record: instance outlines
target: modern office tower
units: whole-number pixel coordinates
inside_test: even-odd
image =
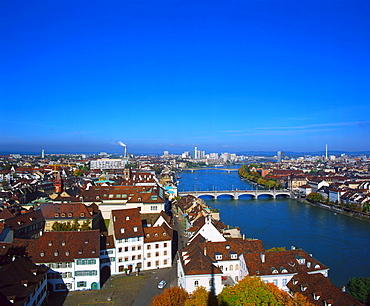
[[[194,159],[198,159],[198,151],[197,147],[194,147],[194,149],[192,153],[192,158]]]
[[[45,154],[44,150],[42,150],[42,153],[41,156],[43,160],[45,156],[44,152]]]
[[[277,154],[277,162],[281,162],[284,156],[284,153],[282,151],[278,151]]]

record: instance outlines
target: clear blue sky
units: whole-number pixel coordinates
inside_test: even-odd
[[[324,150],[327,143],[331,150],[355,151],[370,150],[370,1],[266,1],[262,0],[220,1],[190,1],[90,0],[30,1],[2,0],[0,4],[0,101],[1,105],[0,150],[13,153],[24,152],[39,152],[43,149],[48,153],[77,152],[121,152],[118,141],[125,142],[129,152],[138,153],[169,151],[175,153],[193,149],[195,145],[208,152],[275,151],[279,150],[301,152]]]

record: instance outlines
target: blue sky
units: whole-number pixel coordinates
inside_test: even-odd
[[[327,143],[330,150],[357,151],[370,150],[370,1],[247,1],[149,1],[99,0],[27,1],[5,0],[0,2],[0,98],[1,104],[0,133],[0,152],[39,152],[43,149],[48,153],[77,152],[121,152],[118,141],[124,142],[131,153],[162,152],[166,150],[176,153],[192,149],[194,145],[209,152],[273,151],[279,150],[301,152],[324,150]]]

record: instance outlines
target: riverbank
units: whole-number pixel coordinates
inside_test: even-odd
[[[370,222],[370,215],[368,214],[365,215],[362,213],[355,211],[339,206],[333,205],[329,205],[318,202],[311,202],[303,198],[293,198],[299,202],[307,204],[324,209],[330,211],[331,211],[335,214],[337,213],[361,220],[366,222]]]

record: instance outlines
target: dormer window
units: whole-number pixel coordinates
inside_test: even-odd
[[[66,256],[69,256],[70,254],[69,250],[68,252],[67,250],[65,253]]]
[[[149,232],[147,235],[146,233],[146,237],[149,238],[150,236]]]
[[[293,285],[297,285],[298,281],[299,280],[293,279],[292,281]]]
[[[138,230],[138,228],[136,227],[134,227],[134,232],[137,232]]]
[[[85,217],[85,215],[82,211],[80,214],[80,217]]]
[[[155,233],[155,237],[158,237],[158,233]]]
[[[315,267],[315,269],[320,269],[322,267],[318,264],[316,264]]]
[[[167,233],[163,232],[163,236],[166,236],[166,234]]]
[[[222,254],[216,254],[215,257],[216,260],[222,260]]]
[[[68,213],[68,217],[72,217],[73,216],[72,213]]]
[[[54,256],[58,256],[59,255],[58,251],[55,251],[54,254]]]
[[[62,212],[61,217],[65,217],[66,216],[64,212],[63,214]]]
[[[54,217],[57,218],[59,217],[59,214],[57,213],[55,213]]]
[[[125,233],[125,229],[123,228],[122,227],[120,231],[122,232],[120,233]]]
[[[130,217],[128,216],[126,216],[126,221],[130,220]]]
[[[44,257],[45,255],[46,254],[42,251],[40,254],[41,257]]]
[[[52,246],[52,242],[50,241],[49,240],[48,246]]]
[[[311,266],[311,262],[307,262],[307,268],[310,268]]]
[[[278,272],[278,270],[276,268],[272,267],[271,270],[272,274],[277,274]]]
[[[64,241],[60,244],[63,246],[67,245],[66,244],[66,242]]]
[[[307,290],[307,286],[305,285],[301,285],[300,287],[302,292],[306,291]]]
[[[321,295],[320,293],[313,293],[313,296],[314,300],[318,301],[320,299]]]
[[[287,269],[283,268],[285,267],[280,267],[280,272],[283,273],[288,273]]]

